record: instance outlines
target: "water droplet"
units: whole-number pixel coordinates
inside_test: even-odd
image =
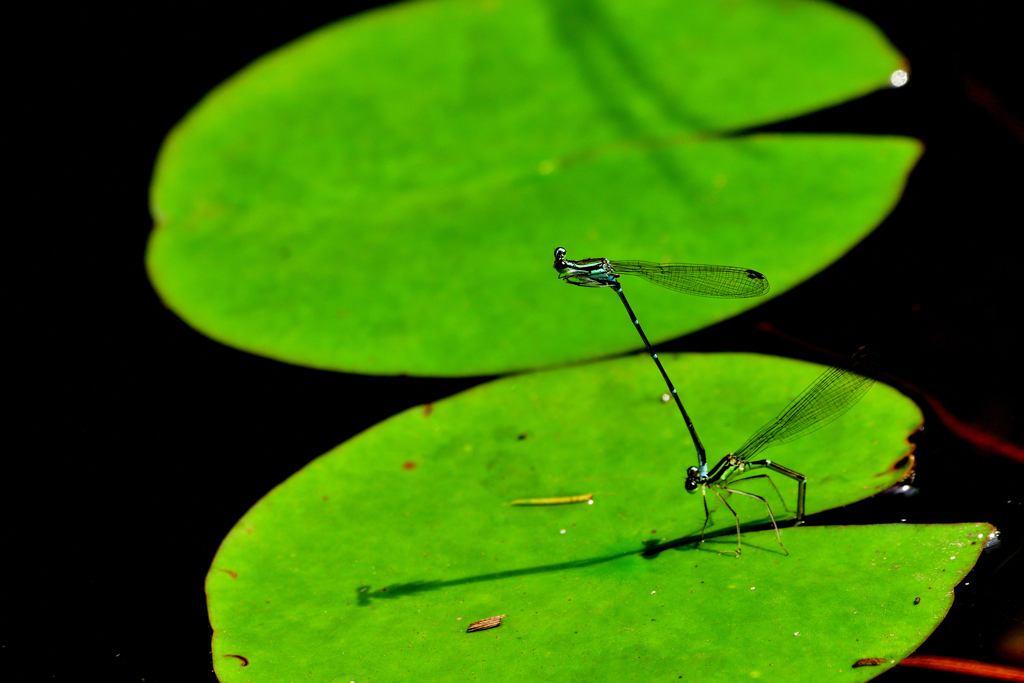
[[[898,88],[904,86],[908,82],[909,78],[908,73],[901,69],[893,72],[890,77],[890,82],[893,88]]]

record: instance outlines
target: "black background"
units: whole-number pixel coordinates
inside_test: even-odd
[[[268,13],[247,5],[145,7],[127,13],[110,9],[45,10],[12,22],[8,147],[14,149],[8,195],[17,217],[6,227],[13,408],[3,480],[6,528],[3,664],[23,680],[70,680],[93,674],[109,681],[214,681],[202,581],[219,542],[236,520],[267,491],[322,452],[404,408],[452,395],[487,378],[465,380],[364,377],[295,367],[239,352],[200,336],[162,306],[143,272],[143,251],[152,224],[147,205],[148,179],[163,136],[205,93],[258,56],[366,5],[298,5]],[[921,138],[928,149],[912,175],[902,203],[875,233],[834,266],[783,296],[730,321],[662,346],[663,350],[764,352],[825,362],[868,341],[884,351],[884,370],[927,393],[975,432],[1020,445],[1019,246],[1024,139],[1021,64],[1013,2],[977,3],[953,13],[932,3],[846,2],[875,22],[912,63],[909,85],[769,127],[773,130],[899,134]],[[1024,465],[948,432],[918,392],[907,390],[925,410],[927,431],[918,438],[917,497],[883,497],[811,518],[810,524],[988,521],[1003,530],[1003,545],[986,554],[958,592],[951,614],[918,652],[1011,663],[998,641],[1024,614],[1021,584]],[[956,678],[896,667],[885,680]]]

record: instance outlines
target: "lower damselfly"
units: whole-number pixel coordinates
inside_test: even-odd
[[[768,292],[769,284],[765,276],[757,271],[735,267],[696,264],[662,263],[629,260],[615,261],[604,258],[590,258],[574,261],[565,259],[566,250],[560,247],[555,250],[554,267],[563,281],[582,287],[611,287],[619,297],[649,353],[659,369],[686,424],[697,452],[700,476],[705,478],[709,475],[705,450],[674,386],[647,338],[623,292],[618,280],[621,275],[633,275],[674,291],[698,296],[721,298],[746,298],[760,296]]]
[[[773,446],[790,442],[820,429],[838,418],[860,400],[873,384],[874,380],[846,368],[833,367],[825,371],[774,419],[755,432],[738,450],[725,456],[708,473],[702,473],[697,466],[688,467],[685,488],[692,493],[701,490],[705,512],[705,521],[702,530],[702,539],[710,518],[706,493],[709,488],[735,517],[737,541],[736,557],[741,553],[739,516],[721,493],[737,494],[758,500],[764,504],[780,544],[785,549],[771,507],[764,497],[733,488],[736,483],[764,478],[770,483],[788,511],[784,498],[768,474],[742,476],[752,470],[764,468],[795,480],[798,486],[797,505],[795,521],[798,525],[805,518],[806,476],[768,459],[752,460],[758,453]]]

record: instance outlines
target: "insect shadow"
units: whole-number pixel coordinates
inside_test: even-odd
[[[671,549],[719,552],[702,546],[718,536],[727,536],[736,533],[731,529],[723,529],[703,535],[696,533],[665,542],[648,540],[642,543],[643,548],[626,551],[606,556],[475,575],[449,580],[415,581],[389,585],[376,590],[369,585],[360,585],[355,588],[357,605],[368,606],[375,600],[393,599],[458,586],[540,574],[566,571],[585,568],[632,556],[639,556],[646,559],[655,559],[664,551]],[[772,528],[770,524],[751,527],[751,531]],[[765,548],[767,552],[783,554],[776,549]]]

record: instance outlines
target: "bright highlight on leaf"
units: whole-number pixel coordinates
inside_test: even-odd
[[[909,139],[844,135],[761,135],[726,137],[722,135],[813,111],[885,87],[903,60],[875,27],[846,10],[820,2],[749,0],[695,2],[614,0],[439,1],[402,4],[329,26],[259,60],[212,92],[173,131],[162,150],[151,189],[155,227],[147,255],[148,270],[163,300],[194,327],[220,341],[273,358],[323,368],[384,374],[473,375],[547,366],[626,351],[638,345],[613,302],[557,286],[549,257],[558,244],[581,256],[615,255],[625,259],[740,265],[766,273],[776,296],[822,269],[859,242],[893,206],[921,147]],[[758,304],[757,299],[685,302],[639,285],[629,296],[658,342],[707,325]]]
[[[742,558],[718,555],[736,546],[732,534],[672,543],[699,531],[704,516],[700,501],[682,490],[686,470],[694,455],[675,407],[662,402],[660,380],[644,356],[607,362],[498,380],[435,404],[431,413],[413,408],[350,440],[286,481],[250,510],[224,540],[207,581],[217,674],[226,682],[300,679],[389,680],[414,677],[426,680],[629,680],[640,666],[646,678],[698,677],[708,681],[731,681],[773,674],[796,680],[867,680],[892,664],[853,669],[853,663],[871,656],[900,661],[936,627],[952,601],[952,588],[973,565],[991,528],[986,524],[782,528],[788,556],[778,547],[774,532],[745,531]],[[800,440],[774,448],[772,456],[808,474],[808,512],[845,505],[885,489],[904,475],[912,446],[905,439],[922,421],[915,404],[887,386],[878,384],[841,419]],[[686,397],[711,453],[734,449],[822,372],[821,366],[758,355],[665,355],[667,370],[685,380]],[[509,506],[509,500],[576,495],[592,491],[595,505]],[[466,625],[487,615],[504,615],[500,629],[466,636]],[[758,523],[757,509],[736,501],[746,523]],[[732,526],[732,516],[715,510],[716,530]],[[250,664],[243,671],[229,655],[245,656]],[[796,494],[780,481],[783,496]]]

